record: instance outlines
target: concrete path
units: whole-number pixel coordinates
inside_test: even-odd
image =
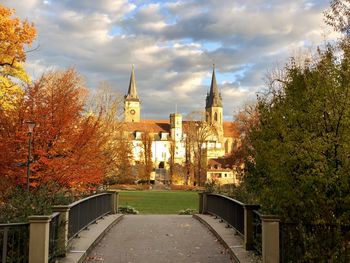
[[[184,262],[193,263],[197,262],[206,263],[210,262],[214,263],[218,262],[222,263],[231,262],[230,257],[225,248],[221,245],[213,234],[202,224],[191,216],[167,215],[126,215],[121,221],[110,230],[95,248],[90,253],[85,262],[88,263],[96,262],[145,263],[162,263],[173,262],[179,263]]]
[[[100,219],[94,224],[90,225],[87,229],[79,233],[79,238],[73,238],[68,248],[66,257],[58,259],[58,263],[78,263],[83,261],[91,250],[102,238],[112,227],[122,219],[124,215],[118,214],[112,214],[104,217],[105,218]]]

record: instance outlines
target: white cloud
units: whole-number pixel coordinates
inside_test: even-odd
[[[34,78],[49,68],[65,68],[73,66],[86,77],[87,83],[92,87],[102,80],[108,80],[120,93],[126,93],[130,74],[131,64],[135,64],[139,93],[143,102],[144,116],[165,119],[174,108],[172,104],[178,104],[182,111],[204,108],[206,91],[209,87],[211,64],[215,61],[218,76],[222,75],[220,84],[224,98],[224,111],[227,117],[245,101],[251,99],[256,91],[264,86],[264,78],[267,69],[278,61],[284,63],[294,50],[323,44],[324,32],[332,32],[323,24],[322,11],[329,3],[303,0],[288,1],[272,0],[239,0],[235,1],[217,0],[142,1],[112,0],[28,0],[24,6],[23,0],[0,0],[2,4],[16,9],[19,16],[33,21],[38,29],[38,51],[28,53],[27,68]],[[331,38],[336,35],[327,33]]]

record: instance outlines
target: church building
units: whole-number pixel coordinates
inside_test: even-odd
[[[134,67],[132,67],[128,91],[124,98],[124,119],[125,129],[132,143],[133,157],[134,165],[142,161],[145,153],[144,136],[147,135],[151,141],[148,146],[151,146],[153,171],[150,180],[158,180],[167,183],[172,179],[172,182],[181,184],[186,182],[171,177],[174,173],[174,166],[180,167],[184,167],[189,165],[196,166],[199,161],[201,182],[214,179],[223,184],[230,183],[237,184],[234,167],[227,162],[227,157],[231,153],[234,141],[234,128],[232,122],[225,122],[223,119],[223,110],[222,97],[218,89],[215,73],[215,68],[213,67],[210,89],[206,97],[205,116],[205,120],[183,120],[183,116],[177,112],[169,114],[169,120],[146,120],[142,119],[141,108],[141,102],[137,88]],[[188,184],[193,184],[196,179],[192,177],[186,179]],[[195,158],[197,153],[200,153],[200,158]]]

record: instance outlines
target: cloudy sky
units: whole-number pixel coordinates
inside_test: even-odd
[[[88,87],[93,89],[102,81],[108,81],[117,92],[125,94],[128,87],[131,65],[134,64],[139,95],[142,101],[142,117],[148,119],[168,119],[169,113],[174,112],[177,103],[178,112],[186,114],[193,110],[204,109],[206,93],[209,87],[213,62],[216,66],[217,78],[223,97],[225,120],[232,120],[233,114],[239,110],[243,104],[255,98],[255,94],[264,87],[264,79],[267,71],[285,63],[289,57],[299,52],[324,43],[324,39],[332,38],[331,31],[324,23],[322,13],[329,6],[329,1],[303,0],[182,0],[157,0],[0,0],[1,4],[16,9],[16,15],[34,22],[38,30],[38,37],[34,47],[39,47],[36,51],[28,54],[27,69],[34,78],[38,77],[47,70],[74,67],[84,76]]]

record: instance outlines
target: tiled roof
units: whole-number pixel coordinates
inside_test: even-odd
[[[151,133],[168,132],[170,133],[170,124],[168,120],[142,120],[139,122],[130,122],[125,124],[126,128],[126,130],[130,132],[139,131],[146,131]]]
[[[208,160],[208,166],[211,167],[217,166],[219,168],[217,169],[232,168],[233,166],[233,161],[231,156],[226,156],[224,157],[216,158],[212,158]]]
[[[166,132],[170,133],[170,124],[169,120],[142,120],[139,122],[133,122],[125,123],[126,129],[126,130],[130,132],[139,131],[147,131],[153,133]],[[238,132],[233,122],[225,122],[223,123],[224,137],[236,137],[238,136]],[[193,121],[183,121],[182,123],[184,128],[189,125]]]
[[[223,125],[224,137],[238,137],[238,131],[234,123],[232,122],[224,122]]]

